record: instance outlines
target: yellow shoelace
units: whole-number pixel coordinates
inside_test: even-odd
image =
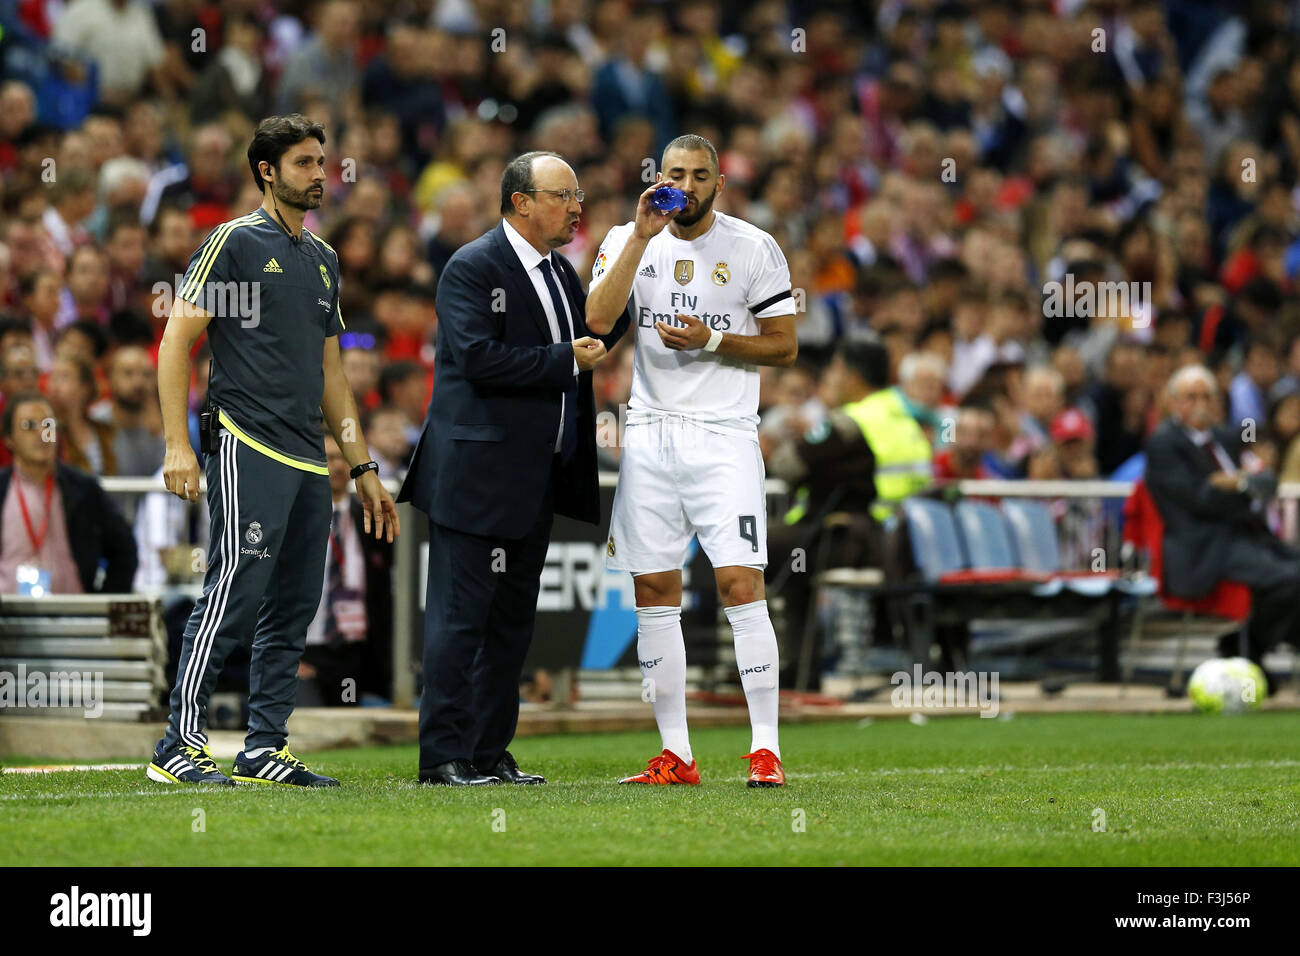
[[[299,768],[306,770],[306,765],[300,759],[293,755],[286,745],[279,750],[272,753],[271,756],[279,759]]]
[[[205,774],[216,773],[220,771],[209,748],[205,746],[201,749],[187,746],[184,751],[196,768]]]

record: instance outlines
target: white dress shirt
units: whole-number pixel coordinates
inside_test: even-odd
[[[515,229],[507,219],[503,219],[505,234],[524,268],[538,297],[549,326],[553,342],[558,343],[562,341],[559,322],[545,278],[539,266],[544,261],[550,261],[552,276],[565,309],[563,321],[567,323],[570,342],[575,338],[569,304],[552,255],[543,256]],[[562,394],[561,414],[555,442],[555,452],[560,453],[562,443],[564,416],[572,412],[565,407],[565,399]],[[579,371],[575,356],[573,364],[573,375],[577,375]]]
[[[1213,433],[1209,430],[1197,430],[1189,427],[1185,427],[1186,432],[1191,440],[1200,448],[1209,447],[1213,455],[1223,471],[1230,475],[1236,475],[1238,471],[1237,467],[1231,458],[1218,442],[1214,440]]]

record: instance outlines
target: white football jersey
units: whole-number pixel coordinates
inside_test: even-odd
[[[686,415],[706,429],[757,436],[759,377],[757,366],[703,350],[675,351],[664,345],[654,327],[657,321],[678,326],[677,312],[698,317],[711,329],[742,335],[759,335],[757,319],[795,314],[790,275],[785,256],[771,235],[744,221],[715,211],[713,225],[704,235],[692,240],[678,239],[666,227],[648,242],[637,269],[629,300],[636,334],[633,381],[627,423],[637,424],[670,414]],[[610,229],[595,258],[590,289],[595,290],[632,235],[634,221]]]

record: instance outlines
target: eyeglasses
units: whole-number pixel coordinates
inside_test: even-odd
[[[585,202],[585,191],[580,188],[575,191],[566,188],[561,190],[547,189],[535,189],[525,190],[524,192],[536,193],[538,192],[549,193],[558,196],[562,202],[567,204],[570,198],[576,198],[579,204]]]
[[[31,431],[40,430],[44,423],[40,420],[24,419],[16,422],[23,431]]]

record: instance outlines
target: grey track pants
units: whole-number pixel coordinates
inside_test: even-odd
[[[163,741],[165,749],[180,740],[192,746],[204,746],[208,701],[229,652],[252,638],[248,731],[245,748],[282,747],[287,739],[286,725],[297,693],[297,668],[305,645],[306,631],[320,602],[331,517],[331,494],[328,476],[292,467],[259,452],[222,431],[217,452],[207,457],[206,468],[210,522],[210,551],[203,591],[187,623],[171,698],[169,724]]]

